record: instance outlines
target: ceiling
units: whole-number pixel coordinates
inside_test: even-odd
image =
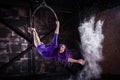
[[[120,5],[120,1],[118,0],[45,0],[46,3],[50,6],[56,9],[59,9],[64,11],[64,10],[68,11],[79,10],[83,10],[87,8],[93,7],[97,7],[102,10],[109,8],[112,8]],[[0,0],[0,6],[3,7],[16,6],[20,7],[18,6],[25,7],[30,7],[32,8],[40,4],[43,0]]]

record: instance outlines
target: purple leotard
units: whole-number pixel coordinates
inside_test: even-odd
[[[37,46],[37,49],[40,55],[45,58],[54,58],[55,57],[54,52],[55,48],[57,48],[58,44],[57,39],[58,41],[58,34],[54,34],[53,42],[52,45],[51,45],[47,47],[46,48],[45,44],[40,44],[42,45]]]
[[[58,34],[54,34],[53,42],[52,45],[51,45],[47,47],[46,48],[45,44],[42,44],[38,46],[37,45],[37,49],[40,55],[44,58],[53,58],[57,60],[59,62],[63,63],[68,64],[68,58],[71,57],[70,52],[69,53],[66,49],[65,54],[56,53],[58,54],[56,55],[55,56],[55,51],[54,51],[58,46],[58,41],[57,43],[58,38]],[[60,46],[60,45],[59,44],[59,46]]]

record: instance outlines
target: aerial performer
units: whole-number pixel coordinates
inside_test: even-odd
[[[28,28],[28,32],[32,34],[33,34],[33,36],[34,44],[39,54],[44,58],[50,58],[56,60],[58,62],[63,64],[64,62],[64,64],[73,63],[77,63],[83,65],[85,64],[85,60],[81,59],[73,59],[71,55],[71,53],[65,44],[58,44],[58,39],[59,33],[60,23],[57,19],[56,24],[56,28],[54,34],[53,40],[51,45],[47,46],[42,42],[41,41],[35,28]]]

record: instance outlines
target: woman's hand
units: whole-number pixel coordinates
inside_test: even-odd
[[[77,63],[83,65],[85,64],[85,60],[81,59],[77,60],[72,58],[68,58],[68,62]]]
[[[60,24],[58,20],[56,22],[56,26],[55,33],[58,34],[59,34],[59,30]]]
[[[60,26],[60,22],[58,21],[56,21],[56,26],[59,27]]]
[[[86,64],[85,63],[85,60],[81,59],[80,59],[76,61],[78,62],[77,63],[81,64],[82,65]]]

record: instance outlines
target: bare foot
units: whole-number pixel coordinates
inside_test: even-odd
[[[35,28],[28,28],[28,33],[34,33],[32,32],[37,30]]]

